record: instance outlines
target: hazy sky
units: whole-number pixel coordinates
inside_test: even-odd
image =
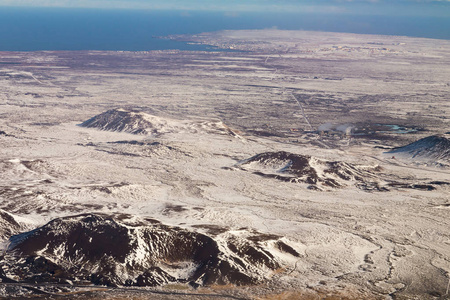
[[[450,0],[0,0],[0,6],[54,7],[68,7],[101,8],[110,9],[110,8],[133,9],[160,9],[195,10],[217,10],[237,12],[244,11],[272,11],[309,12],[373,14],[424,15],[428,16],[433,15],[450,16]]]

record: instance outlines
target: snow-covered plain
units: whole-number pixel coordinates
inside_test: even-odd
[[[258,264],[241,266],[258,277],[258,286],[199,287],[197,291],[184,283],[183,296],[202,299],[210,294],[260,299],[338,296],[351,299],[446,299],[450,274],[450,162],[444,159],[437,164],[386,154],[389,150],[435,134],[449,138],[450,126],[450,41],[399,37],[267,30],[263,31],[229,31],[177,38],[242,50],[238,52],[191,52],[169,51],[139,52],[60,52],[0,53],[0,218],[4,270],[11,260],[13,247],[8,241],[10,235],[33,230],[56,218],[91,213],[131,216],[137,220],[149,219],[189,231],[212,235],[224,257],[237,255],[228,249],[231,239],[237,245],[245,245],[255,235],[268,237],[251,241],[269,253],[280,267],[275,270]],[[172,299],[180,292],[168,285],[154,289],[102,291],[111,296],[115,293],[135,294],[143,298],[157,291],[169,291],[157,297]],[[188,260],[173,267],[160,265],[174,278],[185,279],[198,267]],[[34,293],[18,284],[1,283],[0,296]],[[262,153],[284,153],[281,160],[251,161]],[[308,170],[301,169],[286,157],[308,157]],[[151,255],[142,244],[134,253],[135,260]],[[275,246],[277,241],[289,246],[298,256]],[[323,186],[323,178],[340,184]],[[295,177],[299,180],[283,180],[280,176]]]

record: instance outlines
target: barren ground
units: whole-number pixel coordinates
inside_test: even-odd
[[[301,256],[286,258],[280,270],[268,272],[258,286],[208,286],[195,289],[183,284],[139,289],[93,287],[72,289],[72,298],[89,299],[98,297],[146,299],[150,294],[155,299],[177,299],[181,294],[188,299],[306,299],[342,299],[448,299],[448,284],[450,277],[450,169],[445,161],[436,163],[400,159],[383,153],[392,147],[398,147],[431,135],[450,136],[450,41],[401,37],[291,31],[266,30],[262,31],[230,31],[173,37],[241,51],[225,52],[191,52],[169,51],[139,52],[0,52],[0,208],[15,217],[21,229],[4,226],[0,230],[6,246],[9,235],[37,228],[57,217],[96,212],[112,214],[121,213],[158,220],[166,224],[203,232],[215,226],[233,233],[252,230],[285,238]],[[252,172],[257,167],[240,168],[237,164],[257,154],[280,151],[378,169],[374,180],[378,183],[400,182],[404,185],[391,185],[387,191],[360,189],[353,180],[337,188],[312,189],[308,183],[284,181]],[[80,127],[81,122],[114,108],[143,112],[164,121],[159,132],[138,135]],[[30,296],[34,292],[15,284],[0,283],[0,296]],[[413,187],[432,186],[433,190]]]

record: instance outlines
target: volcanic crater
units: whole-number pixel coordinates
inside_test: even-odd
[[[134,217],[125,215],[84,214],[54,219],[45,225],[34,230],[12,236],[7,251],[2,260],[3,269],[2,280],[26,283],[43,282],[85,282],[113,286],[123,285],[144,286],[157,286],[177,282],[192,282],[198,285],[225,284],[245,285],[257,283],[266,278],[272,272],[285,264],[277,254],[281,252],[288,256],[299,257],[298,252],[281,237],[272,235],[268,238],[261,238],[262,234],[255,232],[244,238],[223,230],[219,235],[208,235],[177,227],[169,226],[154,221],[138,220]]]

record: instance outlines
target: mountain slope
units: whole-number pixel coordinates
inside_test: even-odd
[[[436,162],[441,161],[445,161],[450,162],[450,140],[444,137],[440,136],[430,136],[407,145],[401,147],[395,148],[385,153],[400,155],[404,157],[419,160],[435,161]]]
[[[111,109],[81,123],[80,126],[90,128],[96,128],[101,130],[123,132],[134,134],[161,134],[175,132],[179,133],[182,132],[196,133],[200,132],[217,134],[231,136],[242,139],[238,132],[230,128],[221,121],[188,121],[171,119],[155,116],[142,112],[137,112],[121,109]]]
[[[13,234],[16,234],[21,229],[21,225],[17,222],[13,215],[1,209],[0,210],[0,241],[9,237]]]
[[[112,216],[99,214],[84,214],[71,217],[58,218],[35,230],[11,237],[7,255],[2,263],[4,271],[3,279],[15,278],[20,282],[62,282],[73,281],[78,282],[87,281],[95,284],[112,285],[156,286],[174,282],[194,282],[202,285],[231,283],[238,285],[257,283],[284,264],[283,260],[286,256],[295,258],[299,256],[298,252],[285,241],[276,236],[264,237],[259,233],[243,232],[236,235],[231,232],[222,232],[216,237],[180,228],[163,225],[154,220],[141,220],[125,215]]]
[[[125,132],[135,134],[147,134],[164,132],[173,128],[175,124],[171,124],[171,122],[165,119],[153,116],[140,112],[129,111],[122,109],[112,109],[91,118],[79,125],[83,127],[95,128],[103,130],[112,131]]]
[[[346,186],[351,182],[368,188],[369,183],[375,188],[379,188],[376,182],[377,178],[376,174],[379,171],[377,166],[372,167],[358,166],[343,162],[335,161],[328,161],[305,155],[295,154],[282,151],[277,152],[267,152],[258,154],[235,165],[235,167],[266,177],[276,178],[276,179],[289,182],[297,182],[309,184],[311,188],[337,188]]]

